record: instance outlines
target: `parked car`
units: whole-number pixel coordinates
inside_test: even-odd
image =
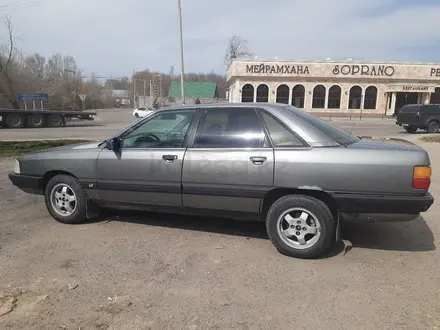
[[[136,118],[142,118],[146,116],[154,111],[154,108],[142,107],[137,107],[139,108],[134,109],[133,114]]]
[[[403,106],[399,111],[397,115],[397,119],[396,124],[403,127],[408,133],[415,133],[417,129],[421,129],[425,130],[429,133],[437,133],[440,128],[440,104],[412,104]]]
[[[95,216],[103,209],[131,209],[222,216],[238,219],[251,219],[265,221],[268,235],[274,246],[282,253],[294,257],[315,258],[327,253],[332,243],[339,238],[340,221],[410,221],[430,208],[434,199],[429,192],[431,172],[429,156],[425,150],[405,140],[395,139],[380,141],[353,136],[343,130],[292,106],[266,103],[238,104],[227,103],[163,108],[146,118],[138,121],[106,141],[53,148],[47,151],[26,154],[17,159],[14,171],[9,177],[13,184],[25,192],[44,195],[47,209],[53,218],[60,222],[70,224],[79,223]]]

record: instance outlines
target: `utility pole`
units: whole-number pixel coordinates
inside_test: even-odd
[[[136,101],[136,79],[133,79],[133,104],[134,108],[137,108]]]
[[[184,64],[183,45],[182,19],[181,8],[181,0],[177,0],[178,2],[178,10],[179,20],[180,40],[180,47],[181,67],[181,90],[182,104],[185,105],[184,85]]]

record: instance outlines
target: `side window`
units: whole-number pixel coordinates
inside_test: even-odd
[[[182,148],[190,125],[196,110],[178,110],[176,111],[167,111],[157,115],[152,118],[145,121],[142,121],[125,132],[122,138],[122,148]]]
[[[283,147],[304,147],[305,145],[301,140],[290,131],[283,126],[280,122],[268,114],[262,111],[262,116],[273,144],[274,148]]]
[[[200,123],[194,145],[195,148],[258,148],[263,147],[264,139],[265,135],[260,121],[254,109],[248,108],[223,108],[221,109],[215,109],[207,110]]]

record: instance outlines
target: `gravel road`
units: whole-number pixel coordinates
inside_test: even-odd
[[[97,221],[72,226],[56,223],[47,213],[42,198],[22,193],[10,184],[6,174],[13,168],[13,159],[0,159],[0,172],[0,329],[284,329],[440,329],[440,255],[434,243],[440,236],[438,201],[420,218],[414,222],[344,226],[343,238],[352,242],[352,250],[338,244],[329,256],[320,260],[297,260],[280,255],[267,240],[263,224],[231,221],[220,219],[133,213],[114,213]],[[434,169],[432,190],[433,196],[440,196],[440,145],[422,144],[430,153]]]

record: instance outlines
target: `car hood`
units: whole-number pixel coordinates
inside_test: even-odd
[[[98,145],[102,143],[102,141],[94,141],[92,142],[87,142],[68,145],[57,147],[50,148],[45,150],[43,150],[43,152],[56,151],[78,150],[83,150],[96,149],[100,147]]]
[[[348,148],[365,149],[374,149],[397,150],[407,150],[420,151],[422,148],[411,142],[403,139],[395,138],[370,137],[361,137],[361,140],[347,146]]]

